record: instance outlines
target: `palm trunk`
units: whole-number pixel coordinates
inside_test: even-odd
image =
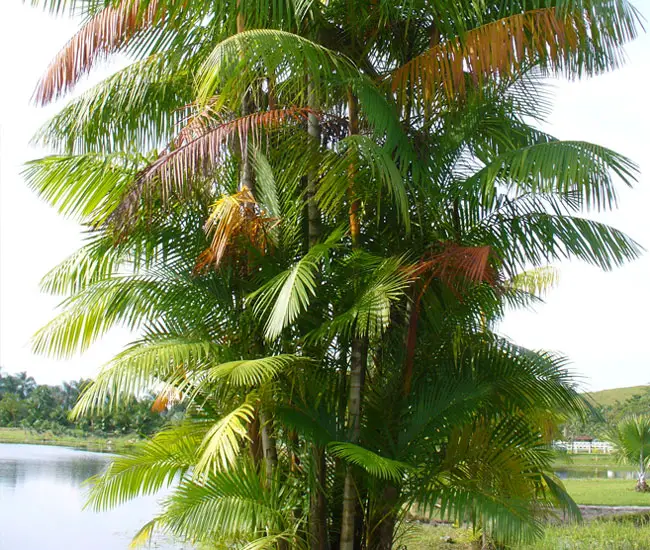
[[[325,453],[323,448],[312,443],[312,456],[313,486],[310,495],[310,519],[309,523],[310,533],[310,548],[313,550],[329,550],[329,539],[327,529],[327,511],[325,490],[326,482],[326,466]]]
[[[312,247],[317,243],[320,237],[320,213],[315,200],[316,184],[317,173],[313,173],[308,174],[306,191],[308,211],[308,228],[309,246]],[[308,114],[308,134],[315,142],[317,146],[320,145],[321,135],[321,130],[318,118],[312,114]],[[310,82],[308,85],[308,98],[309,106],[313,111],[319,108],[317,97]]]
[[[393,546],[394,532],[397,520],[397,511],[395,510],[399,494],[399,490],[395,486],[388,484],[384,489],[382,497],[382,502],[379,509],[376,525],[371,525],[371,539],[367,546],[367,550],[391,550]]]
[[[261,409],[260,412],[260,417],[262,445],[265,462],[267,483],[270,487],[274,476],[278,461],[277,456],[277,449],[272,427],[271,420]]]
[[[349,441],[357,444],[360,434],[360,424],[361,404],[365,374],[364,347],[364,339],[353,335],[351,343],[350,382],[348,405],[348,421]],[[348,465],[344,484],[343,507],[340,541],[340,550],[354,550],[357,491],[352,466]],[[356,195],[354,187],[354,169],[352,165],[349,169],[349,184],[348,188],[349,208],[349,217],[352,245],[352,249],[358,249],[360,245],[359,201]],[[349,135],[358,134],[358,107],[357,100],[350,88],[348,95]]]
[[[250,442],[250,446],[249,448],[251,457],[258,470],[263,456],[263,450],[260,431],[260,426],[259,413],[256,412],[255,416],[248,426],[248,434]]]
[[[246,187],[254,197],[254,186],[253,171],[248,152],[248,142],[246,134],[240,137],[241,167],[239,188],[239,192]],[[243,116],[249,115],[254,110],[251,104],[251,98],[247,92],[242,99],[241,114]],[[237,25],[237,34],[241,33],[245,31],[245,22],[243,14],[239,11],[236,21]],[[237,0],[237,8],[241,10],[241,0]]]
[[[327,526],[327,506],[325,489],[327,481],[327,467],[324,449],[316,444],[311,444],[313,480],[310,495],[310,517],[309,521],[310,539],[310,549],[315,550],[329,550],[329,538]],[[317,173],[312,172],[307,175],[307,183],[306,192],[308,225],[307,229],[308,235],[308,244],[310,248],[319,242],[321,234],[320,217],[320,212],[315,198]],[[315,146],[319,146],[321,138],[321,129],[319,120],[314,114],[309,114],[307,124],[308,135],[315,141]],[[319,103],[311,82],[308,82],[308,106],[315,111],[319,109]]]
[[[650,489],[649,489],[646,481],[645,464],[643,449],[643,445],[640,451],[639,462],[639,472],[637,485],[636,490],[640,492],[648,492]]]

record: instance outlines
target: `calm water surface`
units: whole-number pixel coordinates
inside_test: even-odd
[[[589,469],[579,469],[564,468],[558,469],[555,472],[560,479],[618,479],[633,480],[637,479],[637,473],[634,471],[630,471],[610,470],[601,468]]]
[[[0,550],[124,550],[140,527],[156,514],[158,497],[147,497],[130,502],[114,510],[98,513],[82,509],[85,501],[86,488],[81,486],[87,478],[104,470],[110,457],[102,454],[51,446],[0,444]],[[159,540],[151,544],[151,548],[162,550],[181,550],[182,545]]]

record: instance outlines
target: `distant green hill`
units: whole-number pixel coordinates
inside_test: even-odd
[[[605,406],[613,405],[618,401],[622,403],[629,398],[643,393],[648,389],[648,385],[637,386],[611,389],[587,393],[598,404]]]

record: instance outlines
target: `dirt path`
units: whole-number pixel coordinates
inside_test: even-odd
[[[583,515],[583,519],[587,521],[603,517],[607,517],[630,514],[646,513],[650,515],[650,506],[609,506],[587,505],[578,505]]]

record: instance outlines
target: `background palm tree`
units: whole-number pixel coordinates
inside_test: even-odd
[[[614,444],[617,457],[620,461],[638,467],[638,478],[636,486],[636,490],[642,492],[646,492],[650,490],[646,481],[646,473],[650,459],[650,417],[639,415],[634,415],[620,421],[618,425],[608,431],[607,434],[608,439]]]

